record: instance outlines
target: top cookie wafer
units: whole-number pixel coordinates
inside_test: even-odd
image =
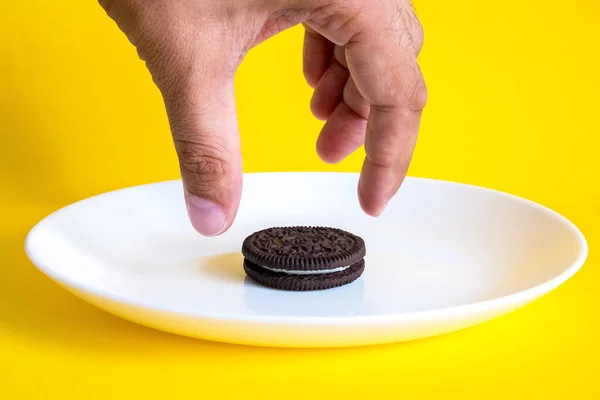
[[[245,258],[256,265],[269,268],[281,268],[291,271],[313,271],[333,269],[348,266],[359,262],[365,255],[366,251],[363,239],[351,233],[340,229],[325,227],[273,227],[256,232],[246,238],[242,246],[242,252]]]

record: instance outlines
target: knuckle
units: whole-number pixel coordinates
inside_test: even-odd
[[[385,170],[393,171],[394,174],[402,175],[406,173],[408,168],[408,164],[410,160],[410,152],[405,149],[402,149],[398,144],[396,140],[381,140],[381,145],[377,147],[376,151],[371,151],[368,155],[369,162],[374,166],[380,169]],[[387,146],[383,145],[388,142]]]
[[[175,144],[179,156],[181,172],[190,190],[199,193],[207,192],[222,186],[231,169],[230,165],[226,160],[224,148],[216,144],[207,144],[205,141],[197,140],[182,139],[175,139]]]
[[[371,163],[381,168],[390,169],[396,169],[399,159],[399,154],[400,144],[399,137],[393,132],[382,132],[378,135],[376,143],[367,141],[365,144],[368,157]],[[385,113],[392,111],[384,108],[377,108],[375,112],[378,113]]]
[[[424,109],[427,103],[428,99],[428,92],[423,80],[421,77],[414,86],[414,88],[410,94],[408,107],[414,111],[420,111]]]
[[[401,68],[401,71],[397,86],[396,97],[394,104],[402,108],[405,108],[412,111],[422,111],[426,105],[428,98],[428,94],[424,79],[416,62],[411,67],[405,66]]]
[[[396,162],[397,162],[395,154],[388,150],[380,149],[379,151],[370,157],[370,162],[375,165],[381,168],[390,169],[395,169]]]
[[[343,101],[355,115],[361,119],[367,120],[369,116],[370,108],[369,104],[362,95],[359,91],[354,82],[352,78],[350,78],[344,89],[343,96]]]
[[[348,42],[360,29],[365,6],[363,1],[349,0],[347,1],[336,1],[328,2],[324,5],[313,10],[308,18],[309,22],[315,26],[320,30],[326,32],[332,39],[335,43],[339,44]]]

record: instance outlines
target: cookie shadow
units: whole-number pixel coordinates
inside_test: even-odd
[[[244,256],[239,252],[233,252],[231,253],[224,253],[202,258],[199,262],[199,270],[203,273],[219,280],[224,281],[243,284],[246,277],[243,267]]]

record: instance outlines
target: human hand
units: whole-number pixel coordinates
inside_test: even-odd
[[[231,226],[238,210],[242,187],[242,166],[234,94],[234,74],[249,49],[283,30],[301,23],[305,26],[304,75],[309,85],[315,89],[310,108],[316,117],[326,121],[317,142],[318,153],[325,162],[339,162],[364,144],[366,153],[358,187],[358,195],[362,209],[369,215],[378,216],[403,183],[412,156],[427,95],[425,84],[416,59],[423,43],[423,31],[409,0],[99,0],[101,5],[139,51],[163,97],[179,161],[190,222],[199,233],[209,236],[221,234]]]

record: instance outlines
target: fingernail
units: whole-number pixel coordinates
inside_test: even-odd
[[[186,202],[189,216],[192,226],[201,234],[205,236],[215,236],[219,234],[225,229],[227,221],[225,213],[222,207],[211,201],[195,196],[189,196],[186,198]]]

